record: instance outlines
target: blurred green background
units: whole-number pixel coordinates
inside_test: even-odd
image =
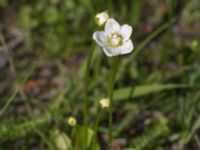
[[[0,0],[0,30],[1,34],[0,51],[0,150],[38,150],[55,149],[62,150],[66,149],[81,150],[81,142],[83,118],[83,87],[86,56],[91,49],[93,32],[98,28],[94,18],[96,14],[102,11],[106,11],[121,24],[130,24],[133,28],[132,38],[135,48],[132,54],[121,57],[121,62],[117,76],[114,95],[114,111],[113,115],[114,133],[113,150],[200,150],[200,89],[200,4],[200,0],[79,0]],[[90,72],[89,98],[90,102],[90,127],[89,134],[93,132],[93,123],[98,113],[97,105],[100,99],[108,96],[108,81],[110,73],[110,59],[104,55],[100,47],[96,46]],[[106,135],[108,128],[108,112],[105,108],[98,133],[98,138],[95,142],[96,147],[88,150],[106,149],[107,141]],[[77,123],[80,128],[76,130],[67,124],[67,119],[71,115],[77,119]],[[9,50],[16,73],[13,74],[5,49]]]

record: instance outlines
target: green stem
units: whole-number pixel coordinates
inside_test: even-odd
[[[99,124],[101,120],[104,113],[104,112],[103,108],[100,108],[99,105],[97,109],[98,109],[97,113],[98,111],[97,115],[94,125],[94,137],[93,135],[94,139],[93,137],[91,144],[92,143],[91,145],[93,145],[91,146],[95,148],[95,140],[97,140],[97,137],[98,133],[97,135],[99,128]]]
[[[113,58],[113,63],[111,72],[111,76],[109,84],[109,98],[110,102],[109,109],[109,142],[108,149],[111,150],[112,148],[112,137],[113,139],[112,130],[112,121],[113,117],[112,119],[113,105],[113,98],[114,84],[117,72],[119,60],[119,57],[118,56]]]
[[[88,57],[87,55],[86,68],[85,73],[84,88],[84,124],[86,129],[85,130],[85,140],[87,143],[87,137],[88,121],[88,94],[89,80],[90,70],[90,66],[92,59],[92,58],[94,51],[94,45],[93,43],[92,48],[89,52]]]
[[[173,0],[168,0],[169,12],[169,23],[171,19],[172,21],[174,10],[175,1]]]
[[[84,124],[87,125],[88,119],[88,91],[89,83],[88,85],[89,81],[90,66],[92,58],[92,57],[94,50],[92,50],[94,49],[90,50],[87,58],[86,65],[85,75],[84,86]]]
[[[20,86],[16,88],[14,92],[11,96],[7,101],[6,103],[0,111],[0,117],[4,114],[7,109],[14,99],[19,92],[20,90],[21,87],[22,89],[21,85],[22,85],[27,81],[30,76],[30,74],[31,76],[33,72],[34,72],[36,68],[36,64],[35,63],[27,75],[20,84]]]
[[[98,132],[98,127],[103,114],[103,110],[102,109],[104,108],[100,108],[99,112],[98,110],[97,118],[96,119],[94,128],[95,134]]]

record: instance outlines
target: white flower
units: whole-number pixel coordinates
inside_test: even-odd
[[[116,20],[112,19],[108,19],[108,20],[106,23],[104,31],[98,31],[94,32],[93,37],[94,40],[102,47],[105,54],[110,57],[113,56],[127,54],[131,52],[134,48],[133,44],[130,38],[132,33],[132,27],[126,24],[121,26],[120,26]]]
[[[104,108],[109,107],[110,101],[108,98],[104,98],[99,101],[99,102],[102,108]]]
[[[109,16],[107,12],[100,12],[102,13],[98,13],[95,17],[95,19],[98,25],[101,26],[105,24],[109,18]]]

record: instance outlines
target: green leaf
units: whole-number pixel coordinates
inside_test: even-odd
[[[141,96],[145,96],[145,95],[157,92],[160,92],[164,90],[169,90],[179,88],[184,88],[188,87],[187,85],[179,84],[154,84],[150,85],[146,85],[136,86],[135,88],[129,87],[119,89],[114,91],[114,99],[117,100],[124,100],[130,98],[136,98]]]
[[[57,129],[56,128],[53,132],[54,140],[56,147],[60,150],[71,150],[72,148],[72,144],[71,140],[66,133],[62,132]]]
[[[85,126],[77,126],[75,129],[75,133],[74,138],[75,144],[74,148],[76,149],[76,147],[81,149],[90,148],[91,148],[92,146],[93,150],[100,150],[100,148],[98,144],[98,141],[95,140],[94,142],[94,135],[95,135],[93,130],[92,129]],[[87,141],[85,141],[86,135],[85,135],[87,132]]]
[[[191,130],[189,130],[185,131],[182,137],[182,140],[181,141],[183,144],[187,144],[189,142],[196,132],[200,127],[200,117],[198,117],[194,123]]]

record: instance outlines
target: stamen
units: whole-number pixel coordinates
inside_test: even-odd
[[[107,38],[107,41],[108,45],[112,47],[116,47],[122,45],[122,36],[118,33],[112,33],[110,37],[109,35]]]

